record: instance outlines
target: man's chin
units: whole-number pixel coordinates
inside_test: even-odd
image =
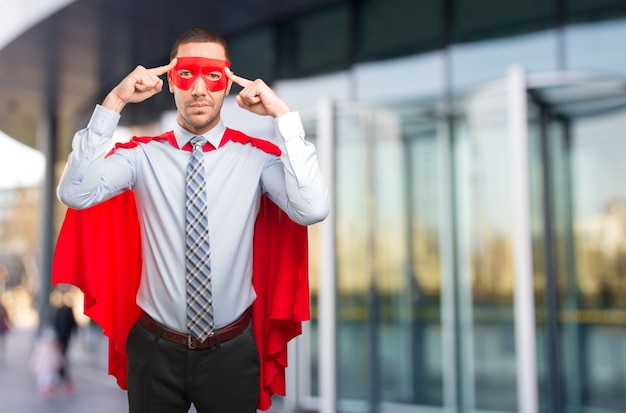
[[[185,123],[188,129],[192,131],[204,131],[209,128],[210,128],[213,123],[216,123],[217,119],[210,119],[205,116],[195,116],[191,115],[193,116],[189,116],[185,119]]]

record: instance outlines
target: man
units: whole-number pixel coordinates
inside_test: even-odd
[[[259,355],[250,321],[250,305],[267,298],[257,294],[251,281],[258,254],[252,254],[255,223],[264,194],[297,224],[308,225],[323,220],[328,214],[327,193],[318,165],[314,147],[305,141],[300,117],[261,80],[250,81],[231,73],[228,46],[220,35],[208,29],[191,29],[180,36],[173,45],[169,65],[148,69],[139,66],[116,86],[96,108],[87,128],[75,134],[70,156],[57,191],[60,200],[71,208],[85,209],[132,191],[141,235],[141,274],[136,300],[141,312],[128,337],[126,348],[128,359],[128,394],[131,413],[187,412],[192,402],[199,413],[220,412],[254,412],[259,398]],[[177,107],[177,124],[172,131],[157,137],[139,138],[107,154],[111,137],[126,104],[142,102],[162,90],[164,73]],[[256,114],[274,117],[281,148],[224,127],[219,111],[234,81],[243,88],[236,98],[239,106]],[[202,285],[202,292],[188,292],[188,284]],[[207,197],[198,207],[192,201],[198,197]],[[204,227],[194,227],[196,221],[204,221]],[[197,171],[204,171],[205,176],[197,180]],[[189,315],[191,307],[202,314]],[[55,255],[55,261],[67,261]]]

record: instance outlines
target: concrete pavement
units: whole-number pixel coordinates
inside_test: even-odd
[[[117,387],[114,378],[106,374],[107,340],[98,329],[82,328],[72,340],[69,356],[71,374],[75,383],[75,390],[73,394],[60,392],[45,400],[38,396],[33,376],[28,367],[28,363],[34,343],[35,331],[30,329],[14,329],[7,335],[3,354],[0,354],[0,413],[122,413],[128,411],[126,393]]]
[[[0,413],[128,413],[126,392],[118,387],[113,377],[107,374],[108,341],[98,328],[81,327],[71,341],[68,356],[71,375],[75,384],[75,391],[71,394],[60,391],[48,399],[43,399],[38,396],[34,378],[28,366],[29,361],[35,341],[35,329],[14,329],[5,338],[4,349],[0,345]],[[278,402],[267,413],[278,413],[282,410]],[[197,413],[193,405],[187,413]]]

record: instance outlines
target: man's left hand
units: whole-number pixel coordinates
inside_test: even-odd
[[[228,78],[244,89],[235,97],[239,106],[253,113],[264,116],[267,115],[277,118],[291,111],[289,107],[263,80],[259,79],[252,81],[236,75],[226,67],[225,72]]]

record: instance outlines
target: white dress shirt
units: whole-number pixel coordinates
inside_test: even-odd
[[[128,190],[134,191],[141,231],[143,261],[142,276],[136,303],[156,320],[177,331],[186,332],[185,229],[185,175],[191,152],[180,149],[194,136],[178,125],[174,130],[178,148],[166,141],[153,140],[128,149],[120,148],[106,158],[106,153],[111,146],[111,138],[120,118],[119,114],[98,105],[87,127],[75,134],[67,164],[57,189],[59,200],[75,210],[90,207]],[[203,136],[217,149],[204,153],[207,182],[209,233],[211,248],[213,301],[216,329],[233,322],[257,297],[251,283],[253,229],[263,192],[296,222],[305,226],[323,220],[328,214],[327,190],[320,172],[314,146],[305,140],[302,124],[298,112],[291,112],[275,120],[281,156],[271,155],[249,144],[230,142],[218,148],[226,127],[221,123]]]

